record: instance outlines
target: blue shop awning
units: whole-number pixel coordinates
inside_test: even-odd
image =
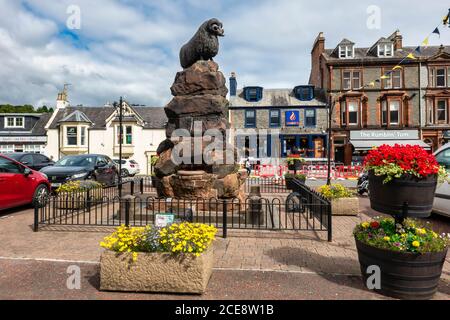
[[[432,148],[427,144],[421,140],[350,140],[350,142],[354,147],[356,152],[357,151],[371,150],[374,147],[378,147],[384,144],[394,146],[395,144],[406,145],[418,145],[428,150]]]

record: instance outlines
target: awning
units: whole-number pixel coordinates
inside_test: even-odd
[[[350,142],[354,147],[356,151],[369,150],[373,148],[373,147],[377,147],[382,145],[384,144],[388,145],[393,146],[396,144],[403,145],[418,145],[426,149],[431,149],[431,147],[427,144],[421,140],[350,140]]]

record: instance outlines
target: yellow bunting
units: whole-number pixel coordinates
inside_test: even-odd
[[[392,70],[402,69],[403,68],[399,65],[395,66]]]
[[[416,59],[418,59],[411,53],[409,54],[408,54],[407,58],[415,60]]]
[[[375,82],[373,81],[369,83],[369,86],[374,87],[375,86]]]
[[[429,37],[426,37],[423,41],[421,45],[422,46],[428,46],[429,44]]]
[[[382,75],[380,79],[389,79],[389,76],[385,75],[383,75],[383,77]]]

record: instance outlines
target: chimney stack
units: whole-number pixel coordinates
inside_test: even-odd
[[[400,50],[404,47],[403,46],[402,42],[403,38],[399,30],[396,30],[394,34],[394,50]]]
[[[69,106],[68,95],[67,91],[68,85],[69,84],[65,84],[64,87],[63,91],[58,93],[57,97],[56,108],[59,109],[64,108]]]
[[[231,72],[231,75],[229,79],[230,85],[230,96],[236,96],[237,92],[237,83],[236,76],[235,72]]]

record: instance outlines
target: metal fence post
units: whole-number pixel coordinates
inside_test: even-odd
[[[131,200],[129,198],[125,198],[125,224],[128,228],[129,225],[130,213]]]
[[[144,178],[141,178],[140,181],[140,194],[143,194],[144,192]]]
[[[223,200],[223,222],[222,220],[223,228],[223,238],[227,238],[227,200]]]
[[[332,211],[331,204],[332,203],[328,202],[327,210],[328,218],[328,242],[332,242]]]
[[[39,222],[39,206],[36,204],[35,203],[34,210],[34,223],[33,230],[34,232],[38,232]]]
[[[130,190],[130,194],[133,195],[134,195],[134,192],[135,184],[134,180],[131,181]]]

